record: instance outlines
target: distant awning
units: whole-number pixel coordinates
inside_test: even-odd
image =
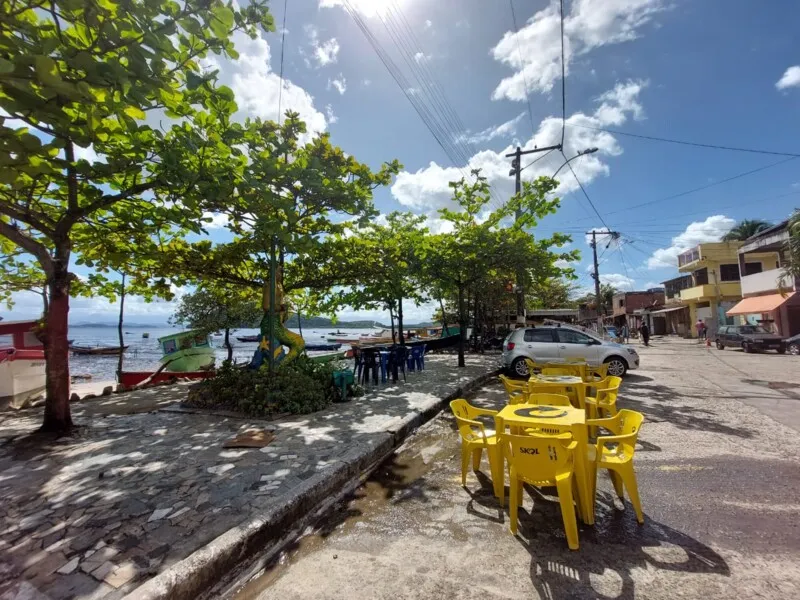
[[[658,314],[676,311],[681,310],[688,309],[688,307],[686,306],[674,306],[676,307],[671,307],[657,310],[652,312],[651,314]]]
[[[795,303],[796,295],[794,291],[784,296],[780,294],[772,294],[747,298],[742,300],[725,313],[730,316],[735,315],[757,314],[766,313],[776,310],[786,302]]]

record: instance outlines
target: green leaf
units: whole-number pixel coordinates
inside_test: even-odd
[[[15,67],[13,62],[7,60],[1,57],[0,58],[0,73],[5,74],[13,72]]]
[[[48,56],[38,55],[34,57],[35,70],[38,78],[43,84],[52,85],[61,83],[61,79],[58,73],[58,68],[56,62]]]
[[[144,120],[146,116],[143,110],[136,106],[128,106],[124,108],[123,112],[130,117],[136,119]]]

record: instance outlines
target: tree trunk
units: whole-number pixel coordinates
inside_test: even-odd
[[[49,308],[48,295],[47,286],[43,286],[41,295],[43,302],[43,314],[42,319],[46,319]]]
[[[125,275],[123,272],[121,280],[120,306],[118,324],[118,335],[120,351],[119,354],[117,372],[118,381],[121,380],[121,376],[123,365],[123,357],[124,353],[123,348],[124,344],[123,331],[124,302],[125,298]]]
[[[227,350],[227,362],[231,363],[233,356],[233,350],[232,346],[230,342],[230,328],[226,326],[225,331],[224,344]]]
[[[70,279],[66,267],[67,261],[54,261],[54,270],[49,282],[50,298],[49,308],[45,323],[44,342],[44,349],[46,361],[46,397],[43,423],[40,431],[63,433],[69,432],[73,427],[69,402],[70,387],[69,364],[68,324]]]
[[[447,337],[449,334],[449,330],[447,324],[445,309],[442,298],[440,296],[439,300],[442,317],[442,333],[441,337]]]
[[[405,339],[403,327],[403,318],[402,297],[398,297],[398,310],[397,315],[399,334],[399,340],[401,346],[405,346]]]
[[[458,303],[459,323],[460,329],[458,347],[458,367],[465,367],[464,348],[464,340],[466,333],[466,327],[467,321],[465,312],[464,295],[463,285],[459,282],[458,287]]]
[[[296,311],[298,323],[298,325],[299,334],[302,338],[302,332],[301,317],[301,313],[299,309]]]
[[[394,316],[394,312],[392,307],[391,304],[388,306],[390,318],[390,324],[392,339],[393,343],[395,343],[396,337],[395,323]]]

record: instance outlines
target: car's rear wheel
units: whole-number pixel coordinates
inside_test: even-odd
[[[788,345],[787,349],[790,354],[795,355],[800,355],[800,343],[792,343]]]
[[[742,342],[742,347],[745,353],[753,353],[753,349],[752,345],[746,342]]]
[[[622,377],[627,373],[628,367],[628,363],[623,358],[616,356],[612,356],[603,362],[608,365],[608,375]]]
[[[716,348],[719,350],[724,350],[724,346],[725,347],[721,342],[717,341],[716,344]]]
[[[786,352],[786,347],[784,346],[780,346],[777,350],[778,353],[781,354],[785,354]]]
[[[511,373],[515,376],[525,378],[530,376],[529,370],[524,358],[522,357],[518,357],[512,362],[511,369]]]

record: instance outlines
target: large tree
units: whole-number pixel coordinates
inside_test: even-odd
[[[442,219],[452,227],[452,232],[427,236],[420,254],[420,264],[429,284],[446,289],[455,297],[461,333],[458,361],[459,366],[465,366],[464,351],[464,338],[468,323],[467,295],[479,298],[488,282],[511,279],[520,270],[539,277],[558,276],[562,270],[554,265],[557,259],[572,260],[576,258],[574,253],[550,251],[563,245],[571,239],[561,234],[555,234],[549,238],[536,240],[529,231],[543,217],[556,211],[560,203],[560,199],[546,197],[558,184],[550,178],[540,178],[533,182],[526,182],[520,194],[515,195],[505,206],[492,212],[487,209],[491,196],[487,180],[476,170],[470,182],[464,179],[450,184],[456,209],[445,208],[439,211]],[[512,218],[519,211],[520,217]]]
[[[7,0],[0,18],[0,107],[5,115],[0,122],[0,234],[36,258],[47,279],[50,306],[42,332],[47,362],[46,397],[43,431],[67,431],[73,426],[70,413],[67,329],[73,253],[92,247],[116,224],[129,225],[156,235],[166,222],[199,232],[204,200],[216,198],[242,163],[232,155],[227,134],[229,118],[236,109],[231,89],[215,86],[216,73],[204,72],[199,61],[211,53],[237,57],[230,38],[238,30],[255,37],[258,27],[273,29],[273,21],[262,0],[254,0],[244,9],[223,0],[131,0],[127,2],[55,0],[48,3]],[[123,267],[126,257],[108,257],[109,264]],[[91,150],[100,160],[86,160]]]

